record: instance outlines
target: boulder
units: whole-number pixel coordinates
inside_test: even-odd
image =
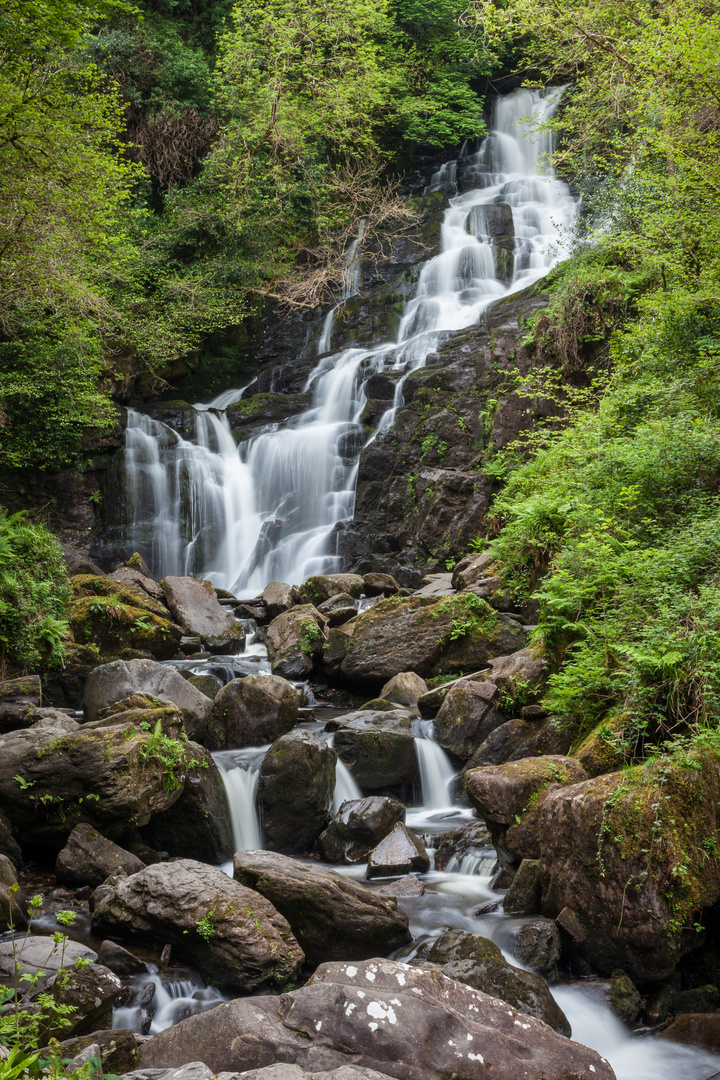
[[[203,675],[190,675],[187,681],[205,696],[213,701],[221,688],[222,684],[216,675],[209,674]]]
[[[100,1056],[102,1073],[115,1075],[127,1073],[137,1065],[139,1057],[139,1047],[134,1032],[128,1029],[114,1029],[112,1030],[95,1031],[90,1035],[77,1037],[59,1042],[57,1049],[62,1060],[70,1058],[92,1046],[97,1046],[99,1054],[91,1056]]]
[[[330,862],[351,864],[365,860],[370,852],[397,824],[405,822],[405,806],[396,799],[378,795],[345,802],[320,837],[320,847],[324,857]]]
[[[465,774],[465,787],[470,800],[482,818],[493,825],[507,826],[531,807],[538,798],[552,788],[578,783],[586,778],[583,769],[574,759],[557,756],[525,759],[498,766],[490,766],[470,771]]]
[[[25,898],[19,887],[14,865],[7,856],[0,854],[0,927],[12,927],[17,928],[27,926],[28,916],[28,910]]]
[[[181,859],[174,862],[154,864],[139,873],[119,881],[96,905],[92,915],[92,931],[155,944],[159,941],[172,945],[177,955],[196,967],[206,980],[222,990],[249,993],[272,986],[278,988],[293,984],[303,961],[303,954],[286,921],[265,898],[234,881],[218,868],[187,859]]]
[[[672,992],[670,999],[670,1011],[675,1015],[694,1013],[707,1013],[718,1012],[720,1005],[720,992],[717,986],[711,984],[707,984],[693,989]]]
[[[150,597],[164,605],[165,601],[163,590],[160,587],[150,576],[146,575],[137,569],[126,566],[120,566],[108,576],[112,579],[117,581],[125,585],[129,585],[142,590]]]
[[[67,844],[58,855],[55,868],[58,882],[73,887],[86,886],[98,887],[109,875],[120,870],[129,875],[138,872],[146,865],[134,855],[108,840],[86,823],[81,823],[75,827],[68,838]]]
[[[156,599],[147,592],[145,588],[132,583],[122,582],[115,578],[107,576],[85,575],[77,575],[72,578],[73,592],[76,598],[93,598],[104,597],[110,599],[113,603],[132,607],[141,608],[150,613],[163,619],[168,619],[168,609],[162,598]]]
[[[257,674],[240,679],[234,679],[219,690],[212,705],[208,725],[207,745],[212,750],[222,750],[264,745],[272,742],[292,729],[297,720],[301,694],[288,680],[276,675],[269,676]]]
[[[302,604],[276,617],[267,628],[265,635],[265,642],[273,673],[289,679],[303,680],[307,678],[322,655],[322,648],[327,640],[327,620],[312,604]]]
[[[483,552],[483,553],[467,556],[458,562],[453,569],[451,577],[452,588],[458,591],[462,591],[474,585],[490,572],[494,561],[494,557],[491,552]]]
[[[360,575],[349,573],[311,576],[298,590],[298,602],[302,604],[309,604],[317,606],[338,594],[346,594],[355,599],[359,598],[363,590],[364,582]]]
[[[675,756],[660,757],[642,766],[564,786],[548,788],[518,822],[508,827],[503,844],[515,858],[538,859],[542,886],[541,913],[558,921],[564,908],[573,913],[580,933],[574,935],[573,950],[597,972],[608,975],[619,969],[638,983],[668,980],[680,959],[698,946],[696,932],[690,929],[720,898],[720,870],[715,859],[705,856],[720,828],[720,759],[712,751],[699,749]],[[475,777],[489,770],[476,770]]]
[[[456,871],[460,869],[463,860],[467,855],[476,858],[494,856],[494,850],[491,845],[491,840],[485,823],[480,821],[474,821],[442,834],[439,838],[435,854],[435,869]]]
[[[92,963],[81,967],[65,965],[47,984],[41,992],[49,994],[57,1006],[66,1006],[70,1011],[67,1016],[69,1023],[59,1024],[60,1017],[49,1012],[47,1022],[40,1025],[38,1041],[40,1046],[47,1046],[51,1039],[57,1039],[61,1035],[70,1038],[86,1034],[110,1025],[113,1007],[123,990],[121,980],[107,968],[97,963]]]
[[[267,611],[268,617],[272,620],[287,611],[295,605],[292,586],[282,581],[272,581],[266,586],[261,595],[262,601]]]
[[[74,717],[64,710],[52,708],[38,708],[33,710],[28,714],[29,726],[37,728],[51,729],[58,733],[65,734],[79,729],[81,725]]]
[[[434,943],[428,957],[430,964],[440,966],[440,970],[449,977],[507,1002],[520,1012],[542,1021],[569,1038],[571,1032],[570,1025],[565,1015],[554,1000],[545,980],[537,975],[514,967],[505,960],[499,947],[489,939],[460,930],[451,929],[443,933]]]
[[[561,951],[559,934],[554,922],[548,919],[536,919],[522,922],[514,934],[512,946],[513,955],[524,965],[552,982],[557,980],[557,967]]]
[[[85,822],[110,839],[119,839],[135,827],[146,825],[153,814],[169,808],[179,798],[190,764],[182,742],[136,728],[132,723],[103,726],[84,725],[77,731],[62,735],[46,729],[33,728],[0,736],[0,800],[21,844],[50,849],[54,857],[77,823]]]
[[[403,823],[397,823],[392,830],[370,854],[366,874],[369,879],[373,878],[405,875],[411,872],[425,873],[429,868],[430,862],[427,852],[418,838]]]
[[[594,1051],[568,1040],[534,1018],[518,1012],[510,1005],[432,971],[425,971],[387,960],[377,959],[363,962],[323,964],[304,987],[281,997],[240,998],[188,1019],[146,1041],[141,1050],[141,1068],[176,1068],[199,1058],[215,1073],[250,1071],[280,1061],[311,1071],[334,1069],[345,1064],[375,1069],[401,1080],[476,1080],[484,1076],[499,1080],[541,1077],[547,1080],[613,1080],[612,1068]]]
[[[63,944],[55,941],[53,936],[34,933],[23,939],[22,955],[20,959],[22,972],[30,976],[36,976],[43,971],[46,976],[39,985],[46,986],[48,982],[63,966],[70,969],[78,959],[90,962],[97,961],[98,955],[95,951],[80,943],[70,940]],[[16,950],[12,941],[0,942],[0,979],[7,981],[15,976]]]
[[[386,896],[405,898],[418,897],[425,894],[425,884],[414,874],[409,874],[390,882],[386,883],[375,890],[376,894]]]
[[[482,682],[465,682],[451,688],[446,696],[434,722],[435,738],[440,745],[462,760],[467,760],[492,731],[504,723],[505,718],[499,710],[500,691],[493,682],[487,680]]]
[[[327,825],[335,784],[335,767],[337,755],[322,738],[308,731],[301,729],[289,733],[274,742],[262,760],[258,788],[258,800],[262,815],[265,843],[270,850],[301,854],[314,849],[320,834]]]
[[[335,627],[346,623],[357,615],[358,601],[346,593],[341,593],[331,597],[318,606],[318,611],[327,618],[329,627]]]
[[[429,690],[424,680],[411,671],[409,672],[402,672],[395,676],[384,685],[380,691],[379,697],[387,701],[410,707],[416,708],[419,698]]]
[[[101,943],[98,953],[99,962],[117,975],[125,976],[148,971],[147,965],[122,946],[115,942],[106,940]]]
[[[362,789],[373,790],[382,789],[390,785],[414,782],[420,778],[410,716],[406,713],[398,710],[387,712],[361,711],[339,717],[331,723],[335,729],[334,746],[339,757],[352,773],[355,780]]]
[[[497,655],[489,660],[490,671],[488,676],[501,690],[508,708],[511,704],[517,705],[527,701],[529,695],[537,699],[544,689],[549,672],[547,660],[537,645],[521,648],[506,655]]]
[[[537,756],[556,755],[564,756],[568,754],[577,734],[576,726],[558,720],[552,717],[542,717],[536,720],[515,719],[501,724],[492,731],[478,747],[464,767],[464,771],[488,765],[498,765],[510,761]],[[573,756],[583,764],[575,753]]]
[[[231,653],[240,649],[244,642],[244,632],[237,622],[232,612],[221,606],[211,582],[190,577],[167,576],[160,583],[168,606],[174,618],[186,634],[199,636],[209,651],[216,653]]]
[[[597,725],[583,740],[575,750],[573,755],[583,767],[588,777],[591,778],[620,770],[626,762],[626,755],[623,750],[623,723],[621,718],[610,718]]]
[[[530,915],[539,914],[541,907],[542,886],[538,860],[523,859],[503,900],[503,909],[507,915]]]
[[[307,865],[286,856],[264,851],[241,852],[234,855],[234,877],[240,883],[261,893],[287,920],[309,963],[313,965],[333,960],[364,959],[389,953],[409,942],[408,917],[392,900],[378,896],[375,891],[325,867]]]
[[[156,851],[164,851],[173,857],[184,857],[215,864],[227,861],[233,853],[233,834],[229,807],[222,776],[210,752],[202,746],[188,741],[183,744],[189,765],[187,777],[182,792],[170,809],[155,813],[143,831],[144,838]]]
[[[467,682],[484,682],[489,669],[485,668],[480,671],[456,678],[450,679],[444,679],[425,694],[418,699],[418,710],[423,718],[431,719],[435,717],[451,688]]]
[[[454,595],[456,592],[452,585],[452,575],[449,573],[439,573],[425,576],[422,580],[421,586],[412,595],[434,599]]]
[[[152,660],[117,661],[95,668],[88,676],[83,699],[83,707],[86,720],[91,721],[97,720],[108,707],[136,693],[147,694],[173,703],[181,712],[187,734],[196,741],[203,741],[212,701],[180,675],[178,671]]]
[[[720,1014],[690,1014],[678,1015],[675,1020],[659,1034],[658,1038],[674,1043],[678,1043],[705,1050],[715,1054],[720,1054]],[[714,1074],[708,1080],[714,1080],[718,1074]]]
[[[32,721],[28,719],[28,713],[40,706],[42,698],[40,677],[36,675],[29,675],[19,678],[0,681],[0,732],[9,731],[28,726]]]
[[[81,647],[92,643],[99,651],[99,657],[103,662],[129,650],[163,660],[170,659],[176,654],[183,631],[168,616],[168,611],[141,589],[120,583],[108,578],[73,578],[77,598],[69,604],[68,617],[74,641]]]
[[[400,586],[394,577],[389,574],[371,572],[363,575],[363,591],[365,595],[369,597],[394,595],[400,592]]]

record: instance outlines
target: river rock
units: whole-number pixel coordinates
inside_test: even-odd
[[[270,850],[301,854],[313,850],[321,833],[329,822],[329,812],[335,785],[335,767],[337,755],[321,737],[301,729],[289,733],[274,742],[262,760],[258,788],[258,800],[262,815],[265,843]]]
[[[503,900],[503,910],[510,915],[532,915],[540,913],[541,905],[542,885],[538,860],[523,859]]]
[[[536,919],[522,922],[514,934],[512,946],[513,955],[523,964],[552,982],[557,980],[557,967],[561,951],[559,934],[554,922],[548,919]]]
[[[490,671],[489,676],[501,690],[507,703],[526,702],[529,695],[536,698],[540,696],[545,686],[549,672],[547,659],[536,644],[507,654],[495,656],[489,660]]]
[[[536,720],[515,719],[502,724],[494,729],[478,747],[464,767],[463,771],[488,765],[498,765],[510,761],[537,756],[558,755],[562,756],[567,755],[576,737],[577,726],[549,717],[543,717]],[[583,762],[577,755],[573,755],[584,766]]]
[[[0,732],[9,731],[28,726],[32,721],[28,719],[28,713],[40,706],[42,698],[40,677],[36,675],[29,675],[18,678],[0,681]]]
[[[363,861],[396,824],[405,822],[405,806],[398,800],[390,797],[376,795],[357,800],[349,800],[344,803],[320,837],[320,847],[325,858],[330,862],[351,864]]]
[[[514,967],[505,960],[499,947],[489,939],[460,930],[451,929],[443,933],[433,945],[428,958],[430,964],[438,965],[445,975],[507,1002],[520,1012],[543,1021],[561,1034],[569,1037],[571,1033],[570,1025],[565,1015],[555,1001],[545,980],[537,975]]]
[[[215,864],[227,861],[233,854],[233,834],[227,797],[221,774],[210,752],[198,744],[188,741],[183,744],[190,765],[182,792],[170,809],[154,814],[149,823],[143,830],[143,838],[157,851],[164,851],[174,857],[184,857]]]
[[[18,843],[13,834],[12,826],[7,816],[0,811],[0,853],[7,857],[17,870],[22,866],[23,860],[22,851]]]
[[[379,896],[372,889],[324,867],[306,865],[286,856],[268,852],[241,852],[234,855],[234,877],[240,883],[261,893],[287,920],[309,963],[313,965],[332,960],[366,959],[379,954],[387,954],[409,942],[408,917],[392,900]]]
[[[318,606],[319,612],[327,618],[329,627],[335,627],[346,623],[357,615],[357,601],[347,593],[342,593],[334,595]]]
[[[504,723],[505,718],[499,710],[500,691],[493,682],[487,680],[482,682],[466,682],[452,687],[446,696],[434,722],[435,738],[440,745],[462,760],[466,760],[494,729]]]
[[[354,599],[359,598],[363,590],[364,582],[362,576],[351,573],[343,573],[339,574],[311,576],[298,590],[298,603],[318,606],[332,597],[339,594],[347,594]]]
[[[221,869],[187,859],[180,859],[174,862],[154,864],[139,873],[121,880],[97,904],[92,914],[93,932],[156,943],[161,941],[172,945],[175,952],[198,969],[206,980],[221,989],[249,993],[270,986],[281,987],[294,982],[303,961],[303,954],[286,921],[265,898],[232,880]]]
[[[106,940],[101,943],[98,953],[99,962],[117,975],[125,976],[148,971],[147,965],[122,946],[115,942]]]
[[[190,577],[167,576],[160,582],[167,604],[175,619],[186,634],[199,636],[209,651],[231,653],[241,648],[244,642],[244,633],[232,613],[221,606],[211,582]]]
[[[292,729],[298,718],[298,710],[301,698],[300,692],[284,678],[274,675],[270,676],[257,674],[233,680],[221,688],[214,700],[209,716],[207,744],[211,750],[222,750],[264,745],[272,742]]]
[[[266,630],[265,639],[272,672],[289,679],[303,680],[307,678],[322,655],[322,648],[327,640],[327,620],[312,604],[302,604],[274,618]]]
[[[48,1021],[40,1026],[38,1044],[46,1047],[51,1039],[57,1039],[62,1035],[68,1038],[79,1036],[110,1025],[113,1006],[123,990],[121,980],[111,971],[97,962],[79,968],[66,966],[49,981],[42,991],[50,995],[58,1006],[69,1006],[68,1023],[60,1025],[56,1016],[50,1012]]]
[[[418,701],[418,707],[421,717],[428,719],[435,718],[447,695],[452,688],[467,682],[483,682],[487,675],[488,669],[484,668],[480,671],[472,673],[465,676],[447,680],[421,696]]]
[[[401,1080],[477,1080],[484,1077],[500,1080],[542,1077],[548,1080],[613,1080],[612,1068],[594,1051],[562,1037],[546,1025],[501,1001],[435,972],[425,971],[387,960],[377,959],[363,962],[323,964],[303,988],[281,997],[240,998],[188,1019],[146,1041],[141,1050],[141,1068],[176,1068],[200,1058],[217,1074],[258,1069],[281,1060],[308,1071],[329,1070],[345,1064],[373,1068]]]
[[[136,693],[146,694],[171,702],[180,709],[187,734],[196,741],[204,741],[212,701],[180,675],[178,671],[152,660],[119,660],[95,668],[88,676],[83,699],[83,707],[86,720],[91,721],[97,720],[108,707]]]
[[[487,575],[494,562],[494,556],[489,551],[467,556],[458,562],[453,569],[451,577],[451,587],[459,592],[475,584],[482,578]]]
[[[400,592],[400,586],[394,577],[389,574],[371,572],[363,575],[363,591],[367,597],[395,595]]]
[[[79,729],[81,725],[74,717],[64,710],[40,707],[32,710],[28,715],[29,725],[36,728],[51,729],[59,733],[65,734]]]
[[[360,711],[336,718],[332,724],[335,728],[334,745],[339,757],[352,773],[354,778],[361,788],[369,790],[383,789],[389,785],[416,782],[420,777],[410,716],[404,712],[396,710],[389,712]]]
[[[140,589],[153,599],[165,606],[165,599],[163,591],[154,579],[137,569],[127,566],[120,566],[108,576],[112,579],[126,585],[130,585]]]
[[[55,868],[58,882],[73,887],[86,886],[98,887],[109,875],[121,869],[128,875],[138,872],[146,865],[136,856],[108,840],[86,823],[81,823],[75,827],[68,838],[67,844],[58,855]]]
[[[426,890],[424,882],[415,874],[409,874],[390,882],[386,883],[375,890],[376,894],[398,898],[415,898],[424,895]]]
[[[443,834],[439,837],[435,856],[435,868],[441,870],[452,869],[457,870],[465,857],[469,855],[475,857],[491,857],[495,854],[491,844],[491,840],[485,823],[481,821],[473,821],[464,826],[460,826]]]
[[[187,760],[182,743],[171,744],[175,756],[169,758],[167,747],[161,755],[153,735],[128,724],[105,726],[84,725],[77,731],[59,735],[50,730],[32,728],[0,736],[0,799],[20,843],[49,849],[54,857],[76,825],[83,821],[109,838],[118,840],[134,827],[146,825],[153,814],[169,808],[179,798],[187,773]]]
[[[413,672],[409,671],[400,673],[387,682],[380,691],[379,697],[393,703],[416,708],[419,698],[428,691],[426,682]]]
[[[413,595],[435,599],[439,597],[451,596],[457,592],[452,585],[452,575],[449,573],[439,573],[427,575],[423,578],[420,587],[414,591]]]
[[[397,823],[393,829],[369,855],[366,877],[371,878],[406,875],[412,871],[423,873],[429,869],[430,862],[427,852],[418,838],[403,823]]]
[[[96,1031],[86,1036],[79,1036],[59,1042],[57,1048],[60,1057],[63,1061],[76,1055],[92,1046],[97,1046],[99,1053],[90,1056],[100,1056],[102,1073],[111,1075],[126,1074],[137,1065],[139,1057],[139,1049],[134,1032],[129,1029],[114,1029],[110,1030]]]
[[[27,924],[28,916],[27,903],[23,894],[19,887],[15,867],[7,856],[0,854],[0,927],[23,927]]]
[[[68,606],[68,619],[74,640],[80,648],[91,644],[99,650],[95,655],[95,663],[99,658],[104,662],[129,651],[164,660],[172,658],[177,651],[183,630],[172,621],[166,608],[140,588],[124,584],[110,578],[81,575],[72,579],[75,597]]]
[[[551,787],[573,784],[585,779],[584,769],[573,759],[557,756],[540,757],[472,770],[465,774],[465,788],[473,805],[484,820],[491,824],[505,826],[513,822],[529,808],[532,800],[547,792]]]
[[[292,587],[287,583],[280,581],[271,581],[262,592],[261,598],[270,620],[290,610],[295,604]]]
[[[720,1014],[702,1014],[681,1014],[663,1031],[659,1033],[658,1038],[671,1042],[678,1043],[709,1051],[715,1054],[720,1054]],[[715,1076],[720,1074],[715,1074],[708,1080],[715,1080]]]

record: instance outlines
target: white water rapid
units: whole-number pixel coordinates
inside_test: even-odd
[[[225,751],[212,754],[219,769],[227,797],[233,834],[234,851],[245,850],[258,850],[263,848],[262,832],[256,805],[256,800],[260,762],[269,747],[265,746],[239,751]]]
[[[332,535],[337,524],[353,516],[358,459],[342,455],[349,436],[361,437],[360,417],[366,402],[364,383],[374,372],[393,372],[399,376],[394,405],[380,421],[380,431],[389,428],[402,401],[404,376],[421,366],[450,333],[475,323],[491,302],[540,278],[565,254],[566,233],[575,216],[575,203],[568,189],[553,173],[551,135],[531,133],[529,126],[547,118],[557,106],[561,92],[520,90],[495,102],[492,130],[477,152],[445,165],[433,178],[430,188],[454,192],[442,225],[441,252],[422,267],[416,290],[401,319],[396,341],[321,356],[305,387],[313,395],[310,409],[280,426],[275,424],[236,448],[224,410],[242,397],[242,391],[229,391],[196,411],[194,439],[183,438],[166,425],[130,410],[126,443],[125,522],[131,522],[127,553],[137,549],[148,559],[157,578],[169,573],[198,574],[238,593],[252,594],[276,578],[296,585],[312,574],[340,570]],[[343,301],[358,289],[363,230],[348,251]],[[334,315],[327,316],[318,345],[319,353],[331,349]],[[457,194],[457,172],[461,171],[464,190]]]

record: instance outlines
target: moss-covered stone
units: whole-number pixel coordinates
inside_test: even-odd
[[[144,609],[162,618],[169,619],[169,613],[166,606],[148,595],[144,590],[131,584],[121,582],[114,578],[89,575],[77,575],[71,579],[73,587],[73,593],[76,598],[89,597],[105,597],[119,604]]]
[[[153,613],[146,607],[133,606],[121,602],[113,596],[89,595],[73,601],[69,604],[68,616],[74,639],[80,645],[96,645],[103,662],[116,657],[125,649],[133,649],[149,653],[158,660],[171,659],[177,653],[182,633],[182,629],[169,620]]]
[[[581,763],[589,778],[616,771],[625,764],[625,754],[618,744],[622,734],[622,720],[616,719],[606,719],[595,727],[579,744],[571,754]]]

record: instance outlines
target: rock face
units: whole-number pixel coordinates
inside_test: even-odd
[[[375,891],[327,868],[307,865],[285,856],[268,852],[237,852],[234,857],[234,877],[240,883],[261,893],[287,920],[309,963],[314,965],[333,960],[366,959],[376,955],[389,953],[409,942],[408,917],[392,900],[378,896]]]
[[[284,735],[271,746],[263,759],[260,771],[258,790],[258,801],[261,809],[266,846],[271,850],[299,854],[313,850],[321,833],[329,821],[329,810],[335,786],[335,767],[337,756],[322,738],[305,730],[297,730]]]
[[[89,721],[96,721],[108,707],[137,693],[147,694],[173,703],[181,711],[185,728],[189,736],[197,741],[203,741],[212,702],[174,669],[152,660],[119,660],[97,667],[89,674],[85,688],[83,703],[85,718]]]
[[[248,1071],[282,1061],[309,1071],[328,1070],[347,1064],[372,1068],[401,1080],[527,1080],[542,1077],[546,1080],[614,1080],[611,1068],[597,1053],[560,1036],[549,1027],[500,1001],[441,975],[380,959],[361,962],[322,965],[306,986],[285,996],[235,1000],[189,1019],[147,1041],[141,1049],[141,1068],[178,1067],[200,1057],[215,1073]]]
[[[370,854],[368,861],[367,877],[372,878],[405,875],[412,871],[422,873],[429,869],[430,861],[425,849],[419,840],[404,824],[398,823],[392,830]]]
[[[465,682],[451,688],[445,698],[434,723],[435,738],[440,745],[462,760],[467,760],[478,746],[488,737],[493,730],[505,722],[505,718],[499,709],[500,690],[490,680],[481,682]]]
[[[109,876],[121,869],[127,875],[133,874],[143,869],[145,864],[134,855],[108,840],[87,824],[83,823],[76,826],[70,834],[67,844],[58,855],[56,863],[56,875],[60,883],[75,887],[87,885],[97,887]]]
[[[370,796],[363,799],[346,801],[320,837],[320,847],[325,858],[330,862],[351,864],[363,861],[396,824],[405,822],[405,806],[396,799],[385,796]]]
[[[468,796],[482,818],[490,824],[508,826],[527,810],[532,800],[552,787],[569,785],[586,779],[583,769],[573,758],[549,757],[525,759],[499,766],[491,766],[466,772],[465,785]]]
[[[291,730],[297,720],[300,694],[292,684],[278,676],[250,675],[241,679],[235,679],[225,685],[217,694],[214,700],[209,719],[207,745],[212,751],[265,745]]]
[[[336,727],[334,745],[339,757],[350,770],[361,788],[372,791],[385,788],[389,785],[415,782],[419,777],[418,765],[410,718],[407,713],[395,710],[387,712],[362,711],[337,718],[332,725]]]
[[[199,636],[210,652],[231,652],[242,646],[244,635],[231,612],[221,606],[211,582],[197,578],[167,576],[160,583],[168,605],[176,621],[188,635]]]
[[[426,682],[413,672],[409,671],[400,673],[387,682],[380,691],[379,697],[391,702],[406,706],[416,707],[419,699],[428,690]]]
[[[570,1037],[571,1031],[568,1020],[553,998],[546,982],[539,976],[513,967],[503,957],[500,948],[488,939],[460,930],[448,930],[437,939],[429,954],[429,963],[439,966],[445,975],[507,1002],[520,1012],[543,1021],[561,1034]]]
[[[125,938],[169,943],[211,983],[221,989],[248,993],[267,987],[283,987],[294,982],[303,960],[303,954],[286,921],[265,898],[232,880],[220,869],[187,859],[169,863],[154,864],[137,874],[119,881],[97,904],[92,914],[93,931]]]
[[[322,654],[322,647],[327,638],[326,630],[327,621],[313,605],[306,604],[297,606],[273,619],[266,631],[265,640],[273,673],[287,678],[300,680],[308,677]]]

